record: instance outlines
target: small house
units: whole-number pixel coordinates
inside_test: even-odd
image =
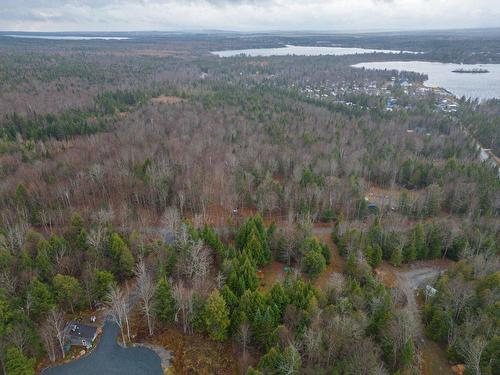
[[[83,324],[74,321],[70,321],[66,326],[65,331],[66,342],[71,346],[82,346],[86,348],[90,348],[95,340],[97,335],[97,327]]]
[[[425,290],[425,301],[427,302],[428,299],[436,295],[437,291],[436,289],[429,285],[426,285]]]

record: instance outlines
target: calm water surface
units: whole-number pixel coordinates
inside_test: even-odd
[[[33,35],[21,34],[23,35],[16,34],[6,35],[4,36],[16,38],[33,39],[59,40],[126,40],[131,38],[126,37],[122,37],[100,36],[62,36],[40,35]]]
[[[217,55],[220,57],[229,57],[243,55],[254,57],[263,56],[263,57],[276,56],[298,55],[305,56],[335,55],[337,56],[358,54],[381,53],[386,53],[397,54],[402,52],[407,53],[416,54],[419,52],[374,49],[338,47],[306,46],[300,46],[288,45],[284,47],[274,48],[242,49],[238,50],[215,51],[211,53]]]
[[[441,87],[449,91],[459,97],[477,98],[481,100],[496,98],[500,98],[500,64],[488,64],[466,65],[452,64],[435,62],[413,61],[392,61],[388,62],[373,62],[356,64],[352,66],[359,68],[406,71],[412,71],[427,75],[428,79],[425,84],[431,87]],[[489,73],[454,73],[453,70],[460,69],[471,70],[470,69],[487,69]]]

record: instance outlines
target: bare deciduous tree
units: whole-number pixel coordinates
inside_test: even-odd
[[[291,343],[285,350],[283,358],[279,366],[279,374],[291,375],[298,374],[300,370],[301,362],[301,358],[300,354],[295,345]]]
[[[135,270],[137,286],[137,292],[139,296],[142,311],[147,321],[149,333],[150,336],[153,335],[154,325],[154,315],[152,312],[152,305],[153,299],[155,292],[155,285],[150,274],[147,270],[144,261],[141,259],[137,265]]]
[[[162,216],[162,218],[161,222],[165,229],[173,233],[177,232],[181,223],[181,217],[179,212],[177,208],[175,207],[167,207]]]
[[[126,342],[124,332],[125,326],[127,330],[127,336],[130,341],[130,333],[129,316],[130,308],[127,297],[123,290],[118,287],[114,287],[108,292],[107,297],[108,304],[110,311],[110,315],[113,321],[119,326],[122,338],[123,344],[126,347]]]
[[[56,360],[56,344],[54,339],[53,330],[51,326],[48,321],[47,321],[38,328],[38,332],[42,341],[44,348],[48,355],[50,361],[53,362]]]
[[[480,364],[482,354],[487,344],[487,340],[481,336],[477,336],[471,340],[464,340],[460,347],[460,351],[464,357],[467,368],[472,374],[477,375],[481,375],[481,371]]]
[[[238,329],[238,338],[241,344],[242,348],[243,356],[246,357],[247,346],[251,336],[250,326],[248,322],[244,320],[240,325]]]
[[[189,288],[185,288],[182,281],[174,286],[173,291],[173,297],[176,303],[177,311],[175,315],[175,321],[177,322],[179,319],[178,315],[181,314],[183,329],[184,333],[191,333],[192,329],[190,320],[193,312],[193,290]]]
[[[385,337],[392,345],[392,351],[393,349],[392,357],[394,361],[397,361],[407,346],[408,342],[414,339],[416,330],[415,323],[412,319],[408,312],[404,311],[398,311],[390,323],[388,328],[385,333]],[[393,367],[395,364],[393,362]]]
[[[52,328],[52,333],[56,338],[60,348],[62,357],[65,357],[64,345],[65,341],[65,323],[64,312],[55,308],[53,308],[49,311],[47,319],[47,324]]]
[[[176,243],[176,248],[179,253],[178,270],[180,274],[184,277],[187,282],[196,287],[202,286],[210,269],[210,265],[212,260],[209,248],[205,246],[201,240],[193,241],[190,236],[185,225],[183,225],[177,234]]]

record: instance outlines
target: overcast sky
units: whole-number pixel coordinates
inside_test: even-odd
[[[369,30],[407,30],[486,27],[500,27],[500,0],[0,0],[0,30],[35,31],[126,31],[149,30],[191,30],[210,29],[248,31],[271,30],[313,30],[336,31]]]

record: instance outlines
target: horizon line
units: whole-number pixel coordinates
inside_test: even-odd
[[[391,33],[398,32],[402,33],[423,32],[440,32],[477,31],[500,30],[500,26],[494,26],[492,27],[475,27],[453,28],[436,28],[414,29],[381,28],[379,29],[348,29],[342,30],[328,29],[275,29],[236,30],[224,29],[195,29],[189,28],[183,29],[161,30],[118,30],[110,31],[100,30],[84,31],[80,30],[66,31],[32,31],[10,30],[0,30],[0,34],[11,33],[34,34],[94,34],[99,33],[103,34],[146,33],[204,33],[208,34],[213,33],[252,34],[265,34],[288,33],[307,33],[312,34],[316,33],[323,34],[346,34],[369,33]]]

